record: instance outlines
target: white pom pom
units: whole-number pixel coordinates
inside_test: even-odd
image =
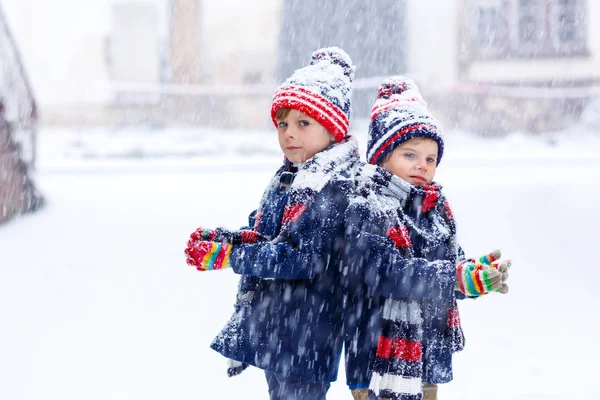
[[[352,65],[352,61],[350,57],[345,51],[338,47],[328,47],[326,48],[322,48],[312,53],[311,60],[311,65],[321,62],[325,61],[335,65],[339,65],[343,70],[345,75],[352,81],[354,77],[356,67]]]

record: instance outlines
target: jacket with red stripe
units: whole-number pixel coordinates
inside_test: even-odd
[[[443,383],[452,380],[452,353],[463,349],[464,341],[455,299],[462,297],[455,290],[455,266],[458,259],[464,258],[456,242],[456,230],[450,209],[438,185],[415,187],[380,167],[364,164],[357,168],[356,177],[357,196],[351,202],[345,215],[347,245],[344,258],[347,292],[345,307],[347,311],[344,328],[347,383],[351,389],[368,387],[374,373],[392,375],[420,392],[420,380],[430,383]],[[382,381],[378,395],[387,398],[394,397],[384,388],[389,376]],[[407,394],[406,399],[417,398]]]

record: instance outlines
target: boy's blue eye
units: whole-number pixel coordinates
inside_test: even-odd
[[[278,121],[278,126],[279,128],[283,128],[287,127],[287,122],[283,121]]]
[[[425,160],[429,163],[435,163],[436,161],[436,159],[432,157],[429,157]]]
[[[310,125],[310,122],[305,120],[302,120],[298,123],[302,126],[305,127]]]
[[[404,153],[404,156],[409,159],[414,159],[416,157],[414,153]]]

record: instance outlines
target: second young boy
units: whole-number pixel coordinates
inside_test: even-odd
[[[496,252],[477,261],[465,260],[456,238],[456,227],[452,213],[439,185],[434,183],[435,172],[445,150],[439,123],[431,116],[415,82],[403,77],[392,77],[383,82],[378,91],[378,97],[372,111],[366,164],[359,166],[356,172],[357,195],[346,211],[347,240],[345,266],[349,280],[345,329],[346,365],[347,382],[355,399],[386,398],[409,400],[436,399],[437,384],[452,381],[452,354],[464,348],[464,338],[460,323],[456,299],[465,295],[476,297],[492,291],[506,292],[506,264],[499,266],[492,263],[501,255]]]

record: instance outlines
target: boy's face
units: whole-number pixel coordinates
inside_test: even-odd
[[[433,180],[436,169],[438,146],[434,140],[425,138],[416,138],[407,141],[396,148],[385,160],[381,165],[382,167],[415,186],[420,186],[430,184]]]
[[[279,143],[283,152],[290,162],[297,164],[302,163],[313,157],[314,155],[328,147],[336,139],[321,124],[314,119],[299,111],[295,110],[291,110],[287,115],[281,119],[277,119],[278,127],[277,126]]]

